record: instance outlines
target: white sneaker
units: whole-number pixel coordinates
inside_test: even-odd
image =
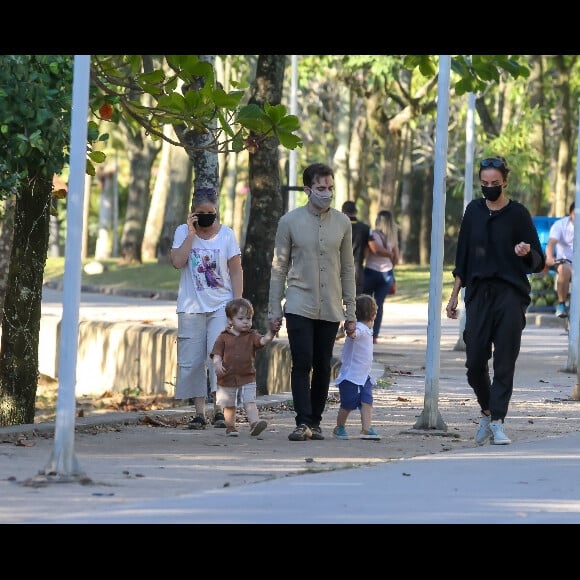
[[[494,421],[490,423],[489,428],[491,432],[491,444],[498,445],[503,445],[510,444],[511,440],[507,437],[503,430],[503,424],[500,420],[498,421]]]
[[[477,445],[482,445],[487,442],[491,435],[490,426],[491,420],[490,416],[482,414],[480,419],[479,426],[476,432],[475,439]]]

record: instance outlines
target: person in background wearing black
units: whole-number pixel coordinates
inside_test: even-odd
[[[352,230],[352,241],[353,253],[355,264],[355,272],[356,292],[357,296],[363,293],[364,279],[364,263],[368,246],[368,242],[370,235],[370,226],[366,223],[357,219],[357,209],[354,201],[345,201],[342,206],[342,212],[348,216],[351,222]]]
[[[516,361],[520,351],[522,333],[526,324],[526,310],[531,301],[528,274],[542,272],[546,263],[538,235],[528,208],[519,202],[505,196],[510,169],[504,157],[490,157],[480,161],[479,176],[483,197],[472,200],[466,207],[460,227],[454,271],[454,285],[446,310],[447,318],[458,319],[457,305],[460,288],[465,287],[465,328],[463,334],[466,350],[467,379],[475,394],[481,410],[481,417],[474,441],[481,446],[489,440],[495,445],[505,445],[512,442],[502,429],[512,395]],[[489,362],[493,355],[493,381],[490,377]]]

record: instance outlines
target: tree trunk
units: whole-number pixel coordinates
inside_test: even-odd
[[[543,55],[530,55],[530,64],[531,72],[528,83],[530,98],[530,109],[542,109],[545,105],[545,100],[543,82]],[[540,163],[536,162],[531,162],[528,171],[528,175],[532,184],[531,193],[531,202],[529,208],[533,215],[542,215],[543,211],[543,195],[546,177]],[[546,121],[542,115],[537,123],[532,129],[530,141],[533,148],[537,153],[538,159],[544,159],[546,148]]]
[[[14,229],[14,223],[16,200],[15,196],[10,196],[2,201],[1,205],[3,206],[2,215],[0,222],[0,316],[3,312],[5,297],[7,292],[10,261],[12,249]]]
[[[161,158],[157,170],[157,175],[155,181],[144,232],[144,237],[142,247],[142,258],[145,260],[152,260],[156,258],[161,237],[170,184],[170,176],[173,153],[175,146],[166,141],[162,143]],[[168,125],[163,128],[164,134],[173,139],[174,131],[172,126]]]
[[[127,121],[119,125],[124,131],[126,139],[126,149],[130,164],[130,180],[125,221],[121,238],[120,262],[127,263],[142,263],[142,247],[146,218],[149,209],[152,166],[161,148],[161,144],[155,143],[141,126],[136,131]],[[149,55],[143,55],[143,68],[145,73],[151,72],[154,68],[155,57]],[[145,105],[150,105],[152,101],[151,95],[146,94],[141,97]]]
[[[38,378],[38,348],[40,327],[43,275],[46,262],[48,243],[52,182],[52,175],[48,178],[39,178],[29,183],[29,188],[20,190],[16,203],[14,233],[3,316],[0,355],[0,426],[34,423],[36,393]]]
[[[351,93],[348,86],[339,85],[337,92],[338,98],[335,104],[337,111],[337,122],[335,134],[337,142],[337,147],[332,162],[334,173],[334,207],[340,210],[344,202],[351,198],[349,194],[349,175],[348,171],[350,150],[349,145],[351,134],[350,128],[351,122]]]
[[[254,324],[259,331],[265,332],[268,327],[268,302],[271,264],[273,256],[274,242],[278,221],[283,212],[284,203],[281,188],[281,177],[279,167],[278,138],[270,137],[261,143],[256,152],[249,154],[250,207],[248,225],[242,259],[244,274],[244,296],[251,301],[254,307]],[[266,102],[276,106],[281,102],[286,55],[259,55],[254,88],[249,103],[261,106]]]
[[[101,189],[99,203],[99,217],[98,232],[95,250],[95,260],[101,260],[111,258],[113,251],[113,226],[114,204],[116,200],[114,198],[114,182],[117,178],[116,168],[114,163],[110,163],[103,167],[98,173],[98,179]]]
[[[370,224],[369,208],[370,206],[370,188],[366,158],[368,154],[368,144],[366,138],[367,127],[366,114],[366,102],[362,99],[357,99],[357,105],[354,107],[352,136],[350,144],[348,161],[349,165],[350,189],[350,199],[361,202],[357,204],[358,213],[357,218],[361,221]]]
[[[425,266],[430,264],[432,219],[433,202],[434,164],[429,164],[424,172],[421,190],[422,198],[420,206],[419,238],[419,261],[420,265]],[[455,256],[455,251],[452,255]]]
[[[574,197],[568,196],[569,178],[571,171],[571,148],[572,122],[571,118],[570,67],[566,60],[566,55],[556,55],[554,61],[557,67],[559,75],[557,83],[559,90],[560,99],[557,104],[558,112],[556,115],[560,120],[561,132],[557,141],[557,157],[555,191],[556,196],[555,213],[556,216],[564,216],[568,214],[568,208]]]
[[[58,257],[62,255],[63,247],[61,240],[61,223],[58,216],[58,199],[52,196],[51,203],[51,212],[49,230],[49,243],[47,255],[54,257]],[[68,191],[68,186],[61,176],[55,174],[53,177],[53,192],[61,190]]]
[[[260,332],[265,333],[268,327],[268,304],[270,279],[275,237],[278,221],[284,212],[285,203],[281,188],[282,182],[279,167],[279,143],[277,137],[269,137],[263,141],[255,152],[249,154],[249,207],[245,241],[242,253],[242,265],[244,273],[244,297],[252,302],[254,309],[254,327]],[[249,103],[261,106],[266,102],[274,106],[280,104],[282,95],[286,55],[259,55],[254,88]],[[267,351],[264,349],[257,352],[255,361],[257,390],[261,395],[268,392],[266,383],[268,363]]]
[[[222,185],[220,190],[224,199],[222,199],[222,222],[234,228],[235,220],[235,202],[237,179],[237,164],[238,154],[234,152],[229,152],[225,158],[225,163],[221,172],[222,180]],[[234,229],[237,238],[240,244],[242,232]]]
[[[154,161],[161,147],[143,135],[139,135],[128,141],[127,150],[130,163],[130,173],[131,177],[129,185],[127,207],[121,242],[120,255],[123,263],[142,263],[141,249],[144,235],[144,229],[149,206],[151,174]]]
[[[400,263],[404,264],[412,261],[413,250],[417,247],[418,241],[418,229],[415,225],[419,221],[413,206],[413,187],[414,185],[412,171],[412,146],[413,134],[409,126],[405,125],[402,130],[402,144],[401,153],[403,158],[401,163],[400,214],[397,220],[399,227]],[[391,210],[393,216],[397,217],[396,206],[396,198],[395,196],[392,207],[381,208]]]
[[[192,184],[192,176],[193,168],[191,160],[186,152],[183,148],[176,147],[171,156],[172,160],[170,174],[170,186],[165,209],[164,222],[159,242],[157,258],[159,262],[169,263],[170,259],[170,251],[175,230],[179,224],[184,223],[190,205]]]
[[[193,152],[191,156],[194,170],[194,189],[200,187],[214,187],[218,192],[220,191],[219,172],[219,162],[217,150],[208,148]],[[193,136],[193,146],[201,148],[208,147],[213,140],[211,132],[206,134],[196,133]],[[215,55],[199,55],[200,61],[208,63],[213,67],[215,63]],[[217,119],[214,118],[210,124],[211,129],[217,128]],[[197,81],[203,87],[204,80],[202,76]]]

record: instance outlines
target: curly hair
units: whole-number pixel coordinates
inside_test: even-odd
[[[251,318],[254,314],[254,309],[252,303],[248,300],[244,298],[231,299],[226,305],[225,310],[226,317],[230,319],[234,318],[240,311],[245,314]]]

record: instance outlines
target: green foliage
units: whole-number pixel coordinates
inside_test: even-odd
[[[103,273],[90,275],[82,271],[82,285],[88,285],[112,287],[119,289],[132,289],[177,291],[180,272],[167,263],[159,263],[155,261],[146,261],[141,264],[120,264],[118,259],[99,260],[106,267]],[[44,274],[44,280],[62,280],[64,276],[64,257],[47,257]],[[84,265],[93,260],[85,260]]]
[[[0,141],[0,198],[19,192],[24,182],[30,182],[42,176],[52,179],[52,175],[61,172],[67,160],[70,135],[70,117],[72,94],[72,57],[64,55],[0,55]]]
[[[286,106],[280,105],[272,106],[265,102],[263,110],[255,104],[247,105],[241,109],[237,119],[240,124],[262,136],[262,139],[272,134],[276,135],[283,146],[289,149],[294,149],[298,146],[302,146],[301,139],[292,133],[299,129],[299,119],[294,115],[286,115]]]
[[[528,107],[514,107],[517,112],[517,118],[504,126],[500,135],[482,140],[482,147],[481,158],[500,155],[507,159],[510,167],[509,182],[510,196],[526,204],[530,203],[531,198],[537,185],[535,171],[530,171],[530,167],[541,167],[543,160],[542,156],[535,146],[531,137],[542,122],[542,117],[546,115],[545,111],[538,107],[534,108]],[[548,180],[544,180],[545,194],[549,193],[550,184]],[[477,174],[473,177],[477,178]]]
[[[502,72],[514,78],[522,77],[527,78],[530,73],[529,68],[518,63],[519,56],[513,55],[474,55],[470,56],[456,55],[451,58],[451,69],[459,78],[454,85],[455,93],[460,96],[469,92],[481,92],[491,83],[499,82]],[[422,75],[429,78],[436,75],[438,71],[437,65],[438,56],[432,55],[405,55],[404,66],[410,70],[418,68]]]
[[[238,115],[237,120],[251,130],[257,133],[265,133],[271,130],[271,123],[269,118],[265,111],[263,111],[257,104],[250,104],[242,109]]]
[[[106,267],[103,273],[90,275],[82,271],[82,285],[113,287],[119,289],[128,289],[177,291],[179,280],[180,271],[173,268],[170,264],[153,261],[146,261],[141,264],[121,265],[117,259],[99,260]],[[388,297],[389,302],[404,303],[424,303],[429,301],[430,271],[429,266],[419,266],[415,264],[398,265],[396,269],[397,283],[397,294]],[[48,257],[46,263],[43,279],[61,281],[64,275],[64,257]],[[453,284],[453,279],[451,275],[452,266],[446,265],[443,270],[443,301],[447,300]]]
[[[143,391],[141,387],[137,386],[135,387],[126,387],[122,390],[122,394],[126,397],[138,397],[142,395]]]
[[[433,55],[406,55],[404,59],[403,66],[411,70],[418,68],[422,75],[426,77],[431,77],[437,74],[437,68],[432,56]]]
[[[294,133],[299,127],[298,119],[276,106],[265,112],[258,107],[239,107],[245,92],[240,90],[226,91],[216,83],[212,66],[195,55],[171,55],[148,60],[141,55],[92,56],[91,69],[90,107],[95,117],[100,119],[99,109],[106,103],[113,106],[112,123],[117,123],[122,115],[130,122],[144,127],[152,139],[163,139],[163,124],[180,125],[190,131],[205,133],[213,131],[216,141],[220,139],[221,150],[226,150],[228,141],[239,151],[247,147],[250,130],[257,132],[259,137],[276,134],[282,146],[292,149],[303,145]],[[69,159],[70,133],[74,57],[70,55],[0,55],[0,199],[20,190],[22,182],[33,180],[40,175],[51,178],[53,174],[61,174]],[[93,146],[109,139],[108,133],[101,134],[97,123],[91,118],[88,122],[86,172],[92,176],[96,175],[96,165],[105,162],[106,155]],[[142,104],[144,94],[155,101],[150,107]],[[219,129],[212,129],[212,123],[216,117],[219,121]],[[148,69],[151,63],[159,68]]]
[[[293,133],[300,127],[297,118],[287,114],[283,106],[270,107],[267,103],[263,110],[255,105],[240,105],[245,93],[238,89],[225,91],[216,80],[213,68],[210,63],[200,60],[199,55],[162,55],[154,57],[139,55],[95,55],[92,76],[96,88],[91,103],[93,113],[99,118],[98,109],[105,101],[115,106],[116,114],[144,128],[152,139],[167,139],[163,132],[163,126],[169,124],[179,127],[186,136],[185,143],[171,142],[175,145],[188,145],[187,135],[201,134],[212,135],[208,146],[223,152],[255,147],[256,141],[276,134],[282,146],[292,149],[302,146],[302,141]],[[257,134],[250,137],[250,131]]]

